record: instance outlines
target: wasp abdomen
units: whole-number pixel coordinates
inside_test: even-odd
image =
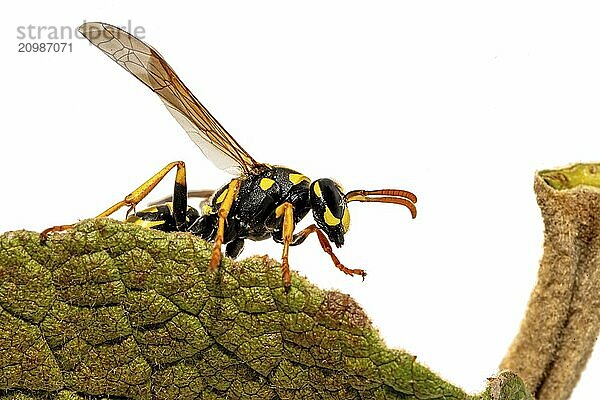
[[[173,213],[173,202],[167,202],[136,212],[128,217],[125,222],[135,223],[134,224],[167,232],[177,231],[175,219]],[[185,225],[188,226],[192,225],[200,216],[198,210],[191,206],[187,206],[186,219]]]

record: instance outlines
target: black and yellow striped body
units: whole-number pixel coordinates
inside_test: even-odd
[[[135,213],[127,218],[127,222],[134,223],[141,226],[167,232],[178,231],[173,212],[173,202],[167,202],[143,210]],[[184,228],[197,220],[201,216],[196,208],[187,205],[186,220]]]
[[[157,51],[136,37],[112,25],[96,22],[82,24],[79,30],[89,41],[158,95],[192,140],[215,166],[236,176],[226,185],[217,190],[212,196],[204,191],[202,197],[210,196],[198,210],[187,205],[188,199],[185,162],[179,161],[171,162],[118,202],[99,214],[98,218],[107,217],[123,207],[129,207],[129,214],[153,190],[170,171],[176,171],[172,201],[137,212],[127,218],[128,222],[167,232],[178,231],[190,232],[214,243],[207,271],[215,271],[221,260],[221,245],[226,244],[226,254],[234,258],[242,250],[245,238],[256,241],[271,238],[283,245],[282,260],[282,278],[286,291],[291,287],[291,277],[288,259],[289,247],[302,243],[311,233],[315,233],[323,250],[330,256],[335,266],[346,274],[365,276],[363,269],[347,269],[332,252],[331,243],[342,246],[351,221],[347,205],[351,201],[390,203],[406,206],[411,212],[412,218],[416,217],[416,196],[410,192],[396,189],[356,190],[345,193],[338,183],[328,178],[321,178],[311,182],[307,177],[291,169],[258,162],[248,153],[239,144],[196,98]],[[295,233],[296,225],[311,210],[315,223]],[[41,232],[43,240],[50,234],[66,230],[73,225],[57,225]],[[282,143],[285,138],[277,138]]]
[[[276,208],[286,202],[292,204],[294,212],[294,224],[304,218],[311,208],[309,191],[310,187],[310,179],[298,172],[285,167],[267,166],[257,174],[249,174],[234,179],[240,180],[240,187],[226,219],[223,242],[226,246],[226,254],[231,257],[237,256],[242,251],[244,238],[256,241],[272,238],[279,243],[282,239],[282,220],[275,215]],[[227,194],[229,183],[220,188],[208,199],[201,204],[200,213],[188,205],[187,220],[182,229],[176,229],[172,206],[167,203],[137,212],[128,218],[128,221],[144,226],[165,231],[184,230],[210,241],[214,240],[217,232],[218,212]]]

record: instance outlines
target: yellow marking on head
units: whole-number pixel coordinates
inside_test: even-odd
[[[332,226],[336,226],[340,223],[340,219],[334,216],[330,210],[326,205],[326,209],[324,215],[324,219],[327,225]]]
[[[216,201],[217,204],[222,203],[227,195],[228,189],[225,189],[218,197]]]
[[[313,186],[313,190],[317,197],[321,197],[322,193],[321,192],[320,186],[318,182],[315,182]]]
[[[303,174],[291,173],[290,175],[289,173],[289,178],[290,182],[294,185],[296,185],[303,181],[311,182],[310,181],[310,179],[304,175]]]
[[[158,210],[157,206],[153,206],[153,207],[148,208],[141,211],[141,212],[148,213],[157,213],[158,211]]]
[[[261,189],[265,191],[272,187],[272,186],[275,182],[274,180],[267,178],[262,178],[259,184]]]
[[[346,233],[348,231],[350,223],[350,216],[348,208],[347,207],[344,209],[344,213],[342,219],[342,226],[343,224],[344,233]]]
[[[201,205],[201,211],[202,215],[208,215],[212,213],[213,213],[213,208],[207,203],[205,203]]]

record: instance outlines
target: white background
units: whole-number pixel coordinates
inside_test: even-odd
[[[291,251],[291,266],[319,286],[349,292],[365,309],[389,345],[406,349],[443,377],[471,392],[480,392],[496,369],[518,328],[535,279],[542,246],[542,223],[532,190],[534,171],[575,162],[600,160],[600,34],[599,11],[589,2],[368,2],[227,2],[161,3],[104,1],[86,5],[79,2],[19,2],[1,15],[2,103],[0,155],[0,231],[24,228],[34,230],[91,217],[117,201],[171,160],[186,160],[190,188],[216,188],[231,178],[204,158],[159,101],[147,88],[82,39],[72,39],[72,54],[18,54],[17,26],[77,26],[85,20],[144,27],[146,41],[158,49],[202,102],[257,160],[290,166],[313,178],[334,177],[348,189],[392,187],[411,190],[419,196],[417,220],[411,220],[407,210],[399,206],[351,203],[352,227],[337,255],[348,266],[368,269],[368,279],[350,278],[333,269],[314,237]],[[572,399],[597,398],[600,355],[593,356]],[[282,247],[270,241],[248,244],[243,256],[259,253],[279,258]],[[171,193],[172,176],[150,198],[155,199]]]

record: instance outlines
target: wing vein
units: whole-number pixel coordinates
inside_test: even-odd
[[[94,45],[143,83],[159,96],[167,108],[209,160],[213,162],[216,166],[233,174],[249,173],[262,165],[254,160],[219,123],[191,92],[179,78],[163,57],[149,45],[119,28],[103,23],[86,23],[79,28],[80,32]]]

